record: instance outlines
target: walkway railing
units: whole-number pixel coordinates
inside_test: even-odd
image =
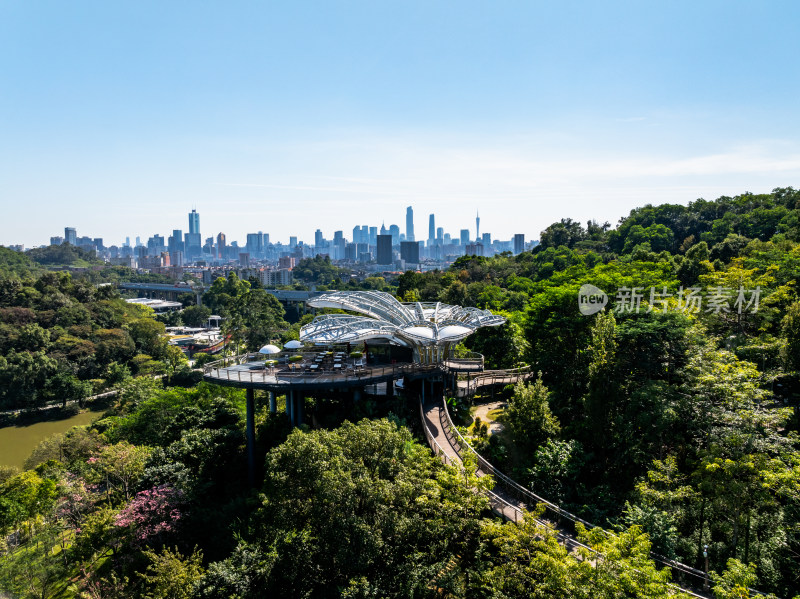
[[[492,491],[488,490],[486,491],[492,511],[502,517],[511,519],[516,523],[523,519],[524,515],[521,508],[508,502]],[[460,459],[453,460],[436,440],[426,423],[422,401],[420,399],[420,415],[423,426],[424,435],[429,446],[437,457],[441,459],[444,464],[453,465],[461,467],[462,463]]]
[[[576,530],[575,526],[578,522],[588,529],[599,528],[607,535],[613,536],[614,533],[591,523],[545,499],[515,481],[497,469],[477,452],[461,434],[453,423],[447,407],[447,401],[442,401],[443,407],[440,411],[440,425],[452,447],[460,458],[465,451],[471,453],[477,460],[479,473],[493,475],[496,486],[500,486],[507,495],[519,501],[524,506],[544,505],[545,516],[559,528],[566,532],[565,537],[572,537]],[[689,583],[695,588],[701,588],[706,579],[705,572],[651,551],[650,556],[653,561],[663,567],[668,567],[677,577]],[[704,597],[677,585],[673,585],[677,590],[698,597]],[[764,596],[760,591],[749,589],[751,595]],[[517,506],[506,500],[505,504],[519,511]],[[573,538],[572,543],[586,547]],[[427,428],[423,417],[423,427]],[[517,369],[521,373],[522,369]]]

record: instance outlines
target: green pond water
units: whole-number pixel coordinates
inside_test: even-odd
[[[0,465],[7,466],[15,466],[22,469],[24,462],[30,455],[33,450],[42,440],[51,435],[65,432],[74,426],[85,425],[89,424],[102,416],[103,411],[83,411],[73,416],[59,420],[45,421],[23,426],[9,426],[0,428]]]

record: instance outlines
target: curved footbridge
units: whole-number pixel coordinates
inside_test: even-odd
[[[522,520],[527,510],[533,510],[541,504],[544,508],[543,518],[536,521],[555,530],[560,543],[570,551],[581,546],[595,555],[595,559],[603,559],[599,553],[578,541],[575,535],[575,524],[580,523],[590,530],[596,526],[538,496],[501,472],[474,450],[454,425],[443,396],[439,395],[420,400],[420,414],[425,437],[432,451],[446,464],[462,465],[462,456],[471,453],[477,463],[476,475],[481,476],[491,475],[495,482],[494,488],[487,493],[492,511],[497,515],[515,523]],[[713,595],[704,589],[707,579],[703,571],[651,552],[651,557],[659,567],[670,569],[676,582],[669,584],[673,591],[704,599],[710,599]],[[485,372],[466,381],[460,380],[458,390],[466,394],[473,394],[479,389],[488,385],[511,384],[530,377],[532,373],[526,368],[517,370]],[[761,596],[761,592],[750,589],[751,596]]]

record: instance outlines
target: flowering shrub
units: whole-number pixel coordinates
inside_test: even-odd
[[[162,485],[139,492],[129,504],[115,516],[114,525],[121,528],[130,528],[133,535],[134,544],[142,544],[155,538],[160,540],[164,533],[169,533],[175,531],[175,523],[181,519],[183,514],[178,506],[182,496],[181,492],[166,485]]]

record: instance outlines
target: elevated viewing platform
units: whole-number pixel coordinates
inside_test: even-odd
[[[351,358],[342,352],[324,351],[319,352],[283,353],[272,356],[272,360],[265,360],[262,354],[246,354],[216,361],[203,367],[204,380],[215,384],[250,389],[271,391],[281,394],[291,390],[336,389],[352,389],[402,379],[424,378],[441,371],[437,364],[421,364],[410,362],[382,365],[366,365],[364,358]],[[472,371],[482,367],[482,359],[465,360],[460,364],[453,364],[456,368],[460,366]],[[293,362],[288,360],[298,355],[300,360]],[[277,362],[273,366],[268,362]]]

